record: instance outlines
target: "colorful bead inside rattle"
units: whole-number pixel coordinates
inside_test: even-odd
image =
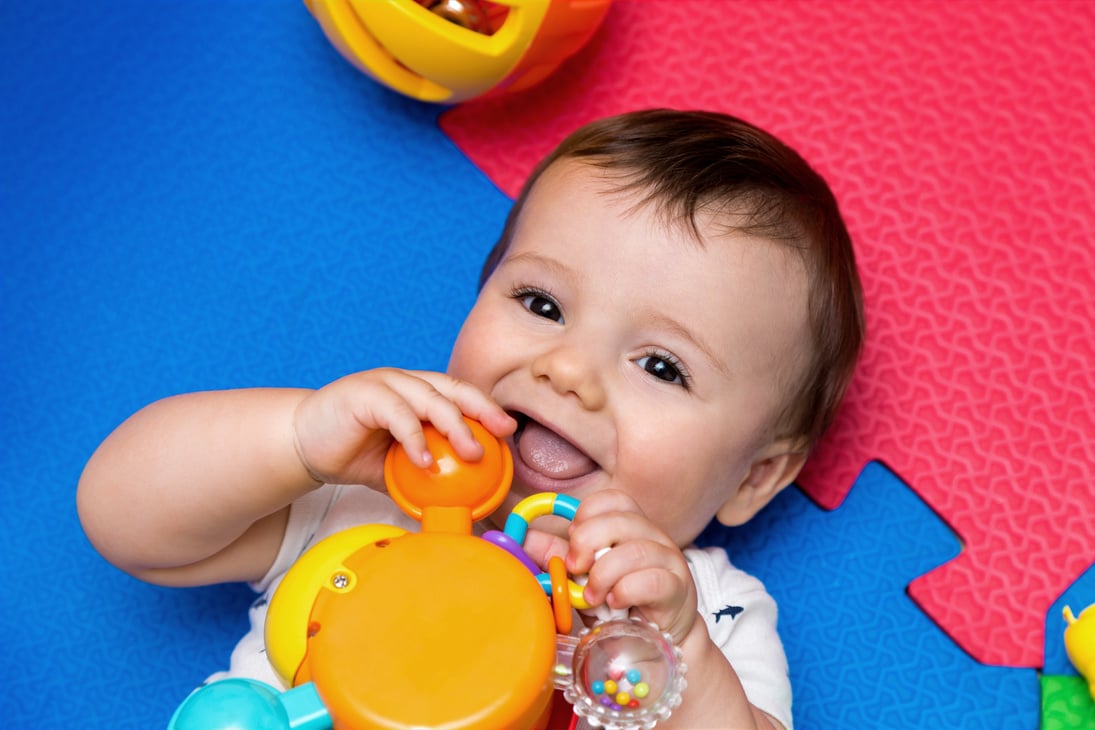
[[[685,685],[684,674],[686,670],[680,650],[672,644],[672,640],[655,626],[639,619],[616,619],[598,624],[582,636],[574,653],[574,684],[564,692],[578,714],[591,718],[591,724],[611,730],[653,727],[656,722],[666,718],[678,704]]]
[[[595,680],[590,685],[590,689],[593,695],[598,697],[600,704],[615,710],[621,710],[625,708],[635,709],[640,707],[642,703],[650,694],[650,686],[642,680],[642,674],[639,669],[633,668],[625,671],[619,668],[609,668],[607,680]]]

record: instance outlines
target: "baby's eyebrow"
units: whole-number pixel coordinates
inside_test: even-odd
[[[509,265],[522,263],[545,267],[562,276],[577,277],[578,271],[564,262],[554,258],[542,255],[533,251],[529,251],[505,257],[499,264],[499,268]]]
[[[731,376],[730,368],[724,360],[717,355],[715,349],[703,338],[701,334],[666,314],[659,311],[653,311],[643,314],[656,327],[669,332],[691,343],[704,354],[709,361],[723,374],[727,377]]]

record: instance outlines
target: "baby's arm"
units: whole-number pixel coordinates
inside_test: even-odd
[[[538,562],[554,554],[565,555],[568,572],[590,574],[584,596],[593,605],[605,603],[614,608],[634,607],[642,616],[670,634],[684,653],[688,684],[682,703],[659,728],[718,728],[780,730],[781,725],[749,702],[737,673],[708,633],[705,622],[698,616],[696,589],[688,564],[679,547],[647,518],[635,502],[623,492],[607,490],[584,499],[571,526],[568,541],[531,531],[524,545]],[[613,548],[595,560],[595,555],[606,546]]]
[[[483,453],[461,417],[466,413],[500,437],[514,430],[513,420],[476,388],[439,373],[380,369],[350,375],[316,391],[293,389],[257,389],[194,393],[170,398],[148,405],[117,428],[100,446],[86,466],[76,494],[80,518],[90,540],[105,557],[119,567],[150,582],[177,585],[260,579],[277,556],[291,502],[325,482],[367,485],[383,489],[383,459],[393,438],[404,444],[410,456],[423,466],[429,464],[421,423],[428,420],[451,440],[458,455],[473,461]]]
[[[784,730],[781,724],[749,702],[738,676],[726,657],[709,636],[704,622],[698,618],[681,645],[688,668],[688,684],[681,704],[665,724],[665,728],[721,728],[769,730]]]

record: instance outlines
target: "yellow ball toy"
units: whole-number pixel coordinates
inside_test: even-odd
[[[452,104],[488,94],[525,89],[544,79],[588,41],[608,11],[610,0],[303,0],[333,46],[357,68],[379,82],[403,94],[421,101]]]

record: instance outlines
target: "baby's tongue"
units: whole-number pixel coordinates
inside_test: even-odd
[[[523,461],[538,472],[555,479],[568,479],[583,475],[593,470],[594,462],[572,444],[554,432],[535,422],[530,421],[522,430],[517,444],[520,455]]]

